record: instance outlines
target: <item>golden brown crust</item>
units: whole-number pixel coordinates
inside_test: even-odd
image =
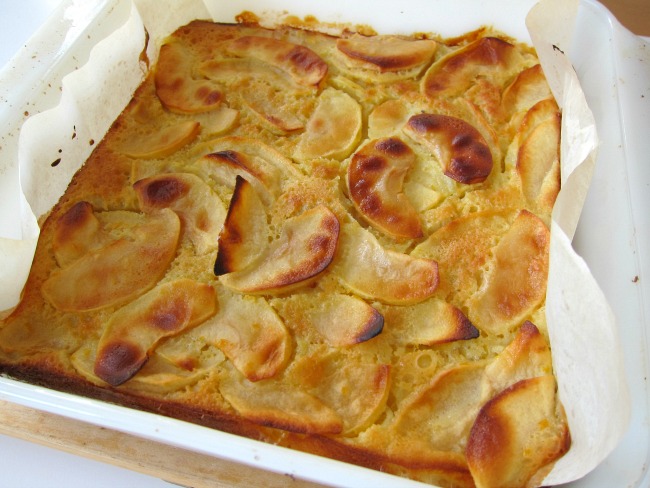
[[[22,302],[0,325],[0,371],[39,384],[195,422],[229,432],[443,486],[515,486],[540,483],[554,461],[567,450],[570,440],[555,386],[544,316],[550,213],[558,190],[560,115],[532,51],[487,28],[450,41],[432,36],[363,36],[347,32],[340,38],[288,27],[265,29],[253,24],[227,25],[195,20],[165,40],[157,64],[46,219]]]

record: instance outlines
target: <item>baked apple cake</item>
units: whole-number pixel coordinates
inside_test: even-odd
[[[567,424],[558,398],[545,319],[550,214],[560,186],[559,167],[560,113],[532,48],[485,27],[455,39],[443,39],[431,34],[378,36],[367,28],[334,36],[303,25],[262,28],[249,14],[233,25],[194,20],[165,40],[148,76],[44,221],[33,267],[19,305],[0,324],[0,371],[19,379],[199,423],[225,431],[447,487],[513,487],[538,485],[571,444]]]

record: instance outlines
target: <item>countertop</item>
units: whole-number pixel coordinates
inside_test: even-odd
[[[213,470],[222,472],[220,476],[215,477],[213,486],[308,486],[308,484],[282,478],[277,475],[255,473],[252,469],[225,464],[210,458],[151,443],[72,420],[58,417],[0,401],[0,470],[2,477],[0,485],[14,488],[107,487],[169,488],[175,484],[187,486],[204,486],[198,480],[194,480],[192,470],[204,470],[204,474]],[[0,66],[4,65],[59,4],[59,0],[4,0],[0,5]],[[650,37],[650,0],[600,0],[633,34]],[[101,445],[91,445],[83,439],[91,437],[114,447],[106,454]],[[167,475],[171,464],[178,465],[178,475],[172,478]],[[30,434],[23,433],[20,426],[26,423],[33,425]],[[182,465],[191,459],[191,469]],[[129,456],[128,452],[138,452],[138,456]],[[161,480],[160,476],[166,477],[170,481]],[[229,478],[222,473],[231,473]]]

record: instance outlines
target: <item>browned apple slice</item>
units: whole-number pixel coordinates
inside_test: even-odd
[[[487,400],[497,393],[511,386],[521,380],[539,376],[552,375],[552,361],[550,349],[546,341],[536,326],[527,320],[520,328],[512,342],[486,367],[483,391],[484,399]]]
[[[180,220],[172,210],[164,209],[151,215],[139,226],[132,229],[129,236],[112,241],[105,246],[85,254],[68,266],[54,270],[48,279],[43,283],[42,292],[47,301],[59,310],[68,311],[85,311],[123,304],[131,300],[153,287],[165,272],[175,255],[180,232]]]
[[[300,161],[307,161],[318,158],[326,158],[343,159],[350,155],[360,140],[362,125],[362,112],[359,103],[345,92],[332,88],[328,88],[321,93],[317,106],[307,123],[305,131],[301,136],[294,153],[294,158]]]
[[[255,138],[239,136],[227,136],[205,142],[199,149],[203,154],[226,151],[233,151],[247,156],[250,158],[258,158],[265,163],[268,167],[275,168],[283,178],[300,178],[302,174],[296,167],[291,160],[276,149]],[[262,162],[258,171],[265,173],[262,167]]]
[[[505,68],[512,70],[518,66],[517,59],[518,53],[513,45],[501,39],[492,37],[485,37],[473,42],[466,46],[451,52],[433,64],[427,71],[422,80],[422,91],[426,97],[432,98],[455,95],[464,91],[471,85],[477,76],[493,71],[500,70],[500,74],[505,77],[509,71]]]
[[[516,167],[521,179],[523,193],[529,203],[540,203],[550,210],[554,203],[560,188],[560,148],[561,116],[551,98],[548,103],[540,102],[533,107],[531,111],[543,105],[546,109],[541,108],[543,112],[549,111],[550,115],[533,127],[527,127],[531,117],[526,116],[520,135],[522,139],[518,151]]]
[[[291,379],[302,388],[322,401],[339,415],[343,423],[342,435],[352,435],[366,428],[374,422],[384,410],[390,389],[390,366],[385,364],[374,364],[355,362],[350,358],[343,358],[337,354],[317,352],[302,358],[292,369]],[[340,367],[344,361],[351,367]]]
[[[482,330],[492,333],[499,333],[505,331],[540,304],[545,297],[549,259],[550,232],[542,220],[526,210],[522,210],[517,217],[508,231],[501,239],[494,252],[494,264],[486,279],[484,286],[472,300],[471,310],[475,310],[470,319]]]
[[[336,48],[346,56],[352,66],[375,70],[382,72],[392,72],[418,68],[422,68],[430,62],[437,48],[437,43],[432,40],[419,40],[407,39],[396,36],[382,35],[368,37],[360,35],[355,35],[348,38],[337,39]]]
[[[413,443],[422,444],[423,451],[434,449],[442,451],[453,450],[467,437],[476,415],[480,408],[481,390],[481,383],[484,367],[484,363],[471,363],[446,370],[437,375],[425,388],[415,392],[407,399],[396,415],[393,428],[398,434],[411,438]]]
[[[220,277],[221,282],[227,287],[243,293],[276,293],[286,291],[297,286],[301,286],[327,268],[332,260],[337,247],[339,232],[339,223],[337,217],[326,206],[320,205],[286,221],[279,237],[268,245],[262,254],[245,269],[225,274]]]
[[[94,373],[94,366],[96,355],[96,343],[88,342],[71,354],[70,359],[70,363],[75,370],[87,380],[96,385],[102,386],[106,387],[106,383]]]
[[[469,123],[456,117],[438,114],[422,113],[411,117],[404,128],[405,132],[415,140],[421,143],[431,151],[441,163],[445,175],[461,183],[470,184],[483,182],[490,175],[493,165],[493,158],[489,146],[479,131]]]
[[[127,156],[139,159],[145,159],[162,158],[170,155],[179,150],[179,149],[195,140],[199,133],[201,128],[200,122],[195,121],[186,121],[166,127],[144,137],[140,136],[136,139],[130,140],[122,146],[122,150]]]
[[[279,172],[275,168],[271,167],[263,160],[254,156],[250,157],[240,152],[232,150],[223,150],[205,155],[200,160],[204,173],[221,184],[234,187],[238,178],[243,178],[254,188],[256,193],[267,204],[273,201],[281,192]]]
[[[291,357],[292,351],[291,337],[284,324],[270,305],[262,297],[240,296],[222,289],[219,293],[220,309],[216,315],[200,326],[197,331],[205,341],[218,347],[241,373],[250,381],[264,380],[275,376],[284,369]]]
[[[100,223],[94,213],[94,209],[90,203],[81,200],[68,209],[56,222],[52,245],[55,256],[59,265],[64,267],[88,253],[106,244],[106,239],[100,228]]]
[[[365,298],[378,300],[390,304],[407,304],[420,302],[431,296],[436,290],[439,280],[437,263],[432,260],[412,257],[406,254],[384,249],[373,235],[356,223],[343,224],[341,231],[341,251],[338,256],[333,270],[343,284],[353,292]]]
[[[557,408],[555,379],[551,374],[520,381],[496,396],[482,407],[472,427],[465,452],[470,469],[478,487],[507,486],[537,486],[548,472],[545,468],[568,450],[570,442],[566,423]],[[534,476],[535,482],[529,485]]]
[[[208,374],[209,368],[226,359],[217,349],[218,354],[209,361],[200,363],[196,360],[188,360],[187,343],[184,343],[185,353],[184,362],[171,360],[167,357],[157,353],[161,346],[157,346],[138,373],[126,383],[122,384],[122,388],[137,391],[146,391],[160,393],[168,393],[176,391],[195,383]],[[71,355],[70,360],[76,371],[89,381],[100,386],[106,386],[106,382],[97,376],[94,371],[96,355],[96,346],[91,343],[87,343]],[[185,337],[186,333],[180,334]]]
[[[422,226],[417,212],[403,191],[405,175],[416,162],[416,156],[410,147],[397,137],[372,140],[360,148],[353,156],[348,166],[347,180],[350,197],[355,207],[366,220],[377,229],[393,237],[413,239],[423,236]]]
[[[170,208],[178,214],[184,226],[185,231],[195,247],[198,254],[203,254],[217,247],[219,233],[222,228],[226,215],[226,210],[220,199],[202,179],[192,173],[168,173],[150,177],[137,181],[133,186],[136,192],[141,209],[148,213],[163,208]]]
[[[406,307],[388,307],[384,313],[388,323],[400,323],[407,326],[403,329],[393,331],[399,343],[411,345],[424,345],[428,346],[461,340],[473,339],[479,337],[479,331],[459,309],[443,300],[432,298],[421,303]]]
[[[199,168],[207,177],[214,178],[218,183],[234,187],[237,174],[241,176],[254,186],[259,196],[268,204],[280,194],[287,184],[301,178],[302,174],[294,165],[292,161],[271,147],[256,139],[236,136],[229,136],[206,142],[197,149],[202,155],[199,161]]]
[[[371,339],[381,333],[384,323],[382,315],[374,308],[362,300],[354,296],[339,294],[318,294],[310,307],[304,306],[307,322],[319,332],[329,344],[336,346],[351,346]]]
[[[257,259],[268,243],[267,230],[267,217],[265,207],[252,185],[246,180],[237,175],[235,189],[231,199],[224,225],[218,238],[218,251],[214,267],[214,273],[218,276],[231,272],[244,269]]]
[[[268,37],[254,36],[244,36],[229,42],[226,47],[227,51],[239,57],[250,57],[268,63],[290,75],[298,84],[306,86],[317,86],[328,72],[328,65],[313,51],[307,47],[289,42]]]
[[[519,112],[528,110],[534,105],[540,101],[546,99],[551,98],[552,94],[543,72],[540,64],[537,64],[520,72],[515,79],[504,91],[502,98],[502,105],[507,115],[511,116]]]
[[[192,78],[193,57],[188,48],[177,42],[162,44],[155,72],[155,83],[156,93],[163,105],[171,111],[181,113],[198,113],[213,110],[219,106],[223,98],[223,94],[218,85],[209,80]]]
[[[301,390],[276,381],[251,382],[243,378],[239,379],[234,377],[222,380],[219,384],[220,391],[223,396],[243,418],[257,424],[305,434],[339,434],[343,428],[342,421],[338,414],[316,397]]]
[[[173,335],[202,322],[211,316],[216,310],[217,304],[214,289],[209,285],[187,279],[182,279],[160,285],[117,311],[110,318],[98,344],[94,372],[97,376],[113,386],[117,386],[127,381],[138,372],[147,360],[150,352],[162,338]]]

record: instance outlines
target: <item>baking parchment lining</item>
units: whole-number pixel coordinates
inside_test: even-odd
[[[554,363],[561,398],[570,424],[572,448],[556,465],[544,483],[549,485],[568,482],[580,478],[597,466],[617,444],[627,428],[630,408],[615,320],[607,301],[585,263],[573,250],[571,242],[589,185],[598,145],[595,122],[582,93],[579,81],[566,55],[571,42],[578,4],[577,0],[543,0],[529,12],[526,23],[552,89],[563,111],[562,140],[562,189],[556,203],[551,226],[551,255],[546,309]],[[22,239],[0,239],[0,310],[15,305],[22,287],[29,268],[38,235],[36,217],[46,214],[65,190],[72,176],[84,161],[129,100],[148,68],[141,55],[148,34],[147,56],[152,64],[163,39],[177,28],[196,18],[229,21],[235,20],[227,9],[241,11],[246,7],[260,14],[268,14],[275,4],[259,2],[220,2],[216,0],[132,0],[130,17],[114,33],[95,47],[87,64],[64,78],[61,101],[58,106],[28,119],[21,129],[18,154],[22,200],[13,213],[22,231]],[[372,9],[389,8],[392,2],[372,2]],[[309,5],[310,11],[323,20],[318,11],[326,7]],[[435,16],[431,16],[431,26],[427,31],[438,32]],[[370,24],[380,32],[389,32],[378,25]],[[263,10],[251,8],[258,4],[266,6]],[[264,19],[273,22],[274,16],[265,15]],[[347,21],[358,21],[353,14]]]

